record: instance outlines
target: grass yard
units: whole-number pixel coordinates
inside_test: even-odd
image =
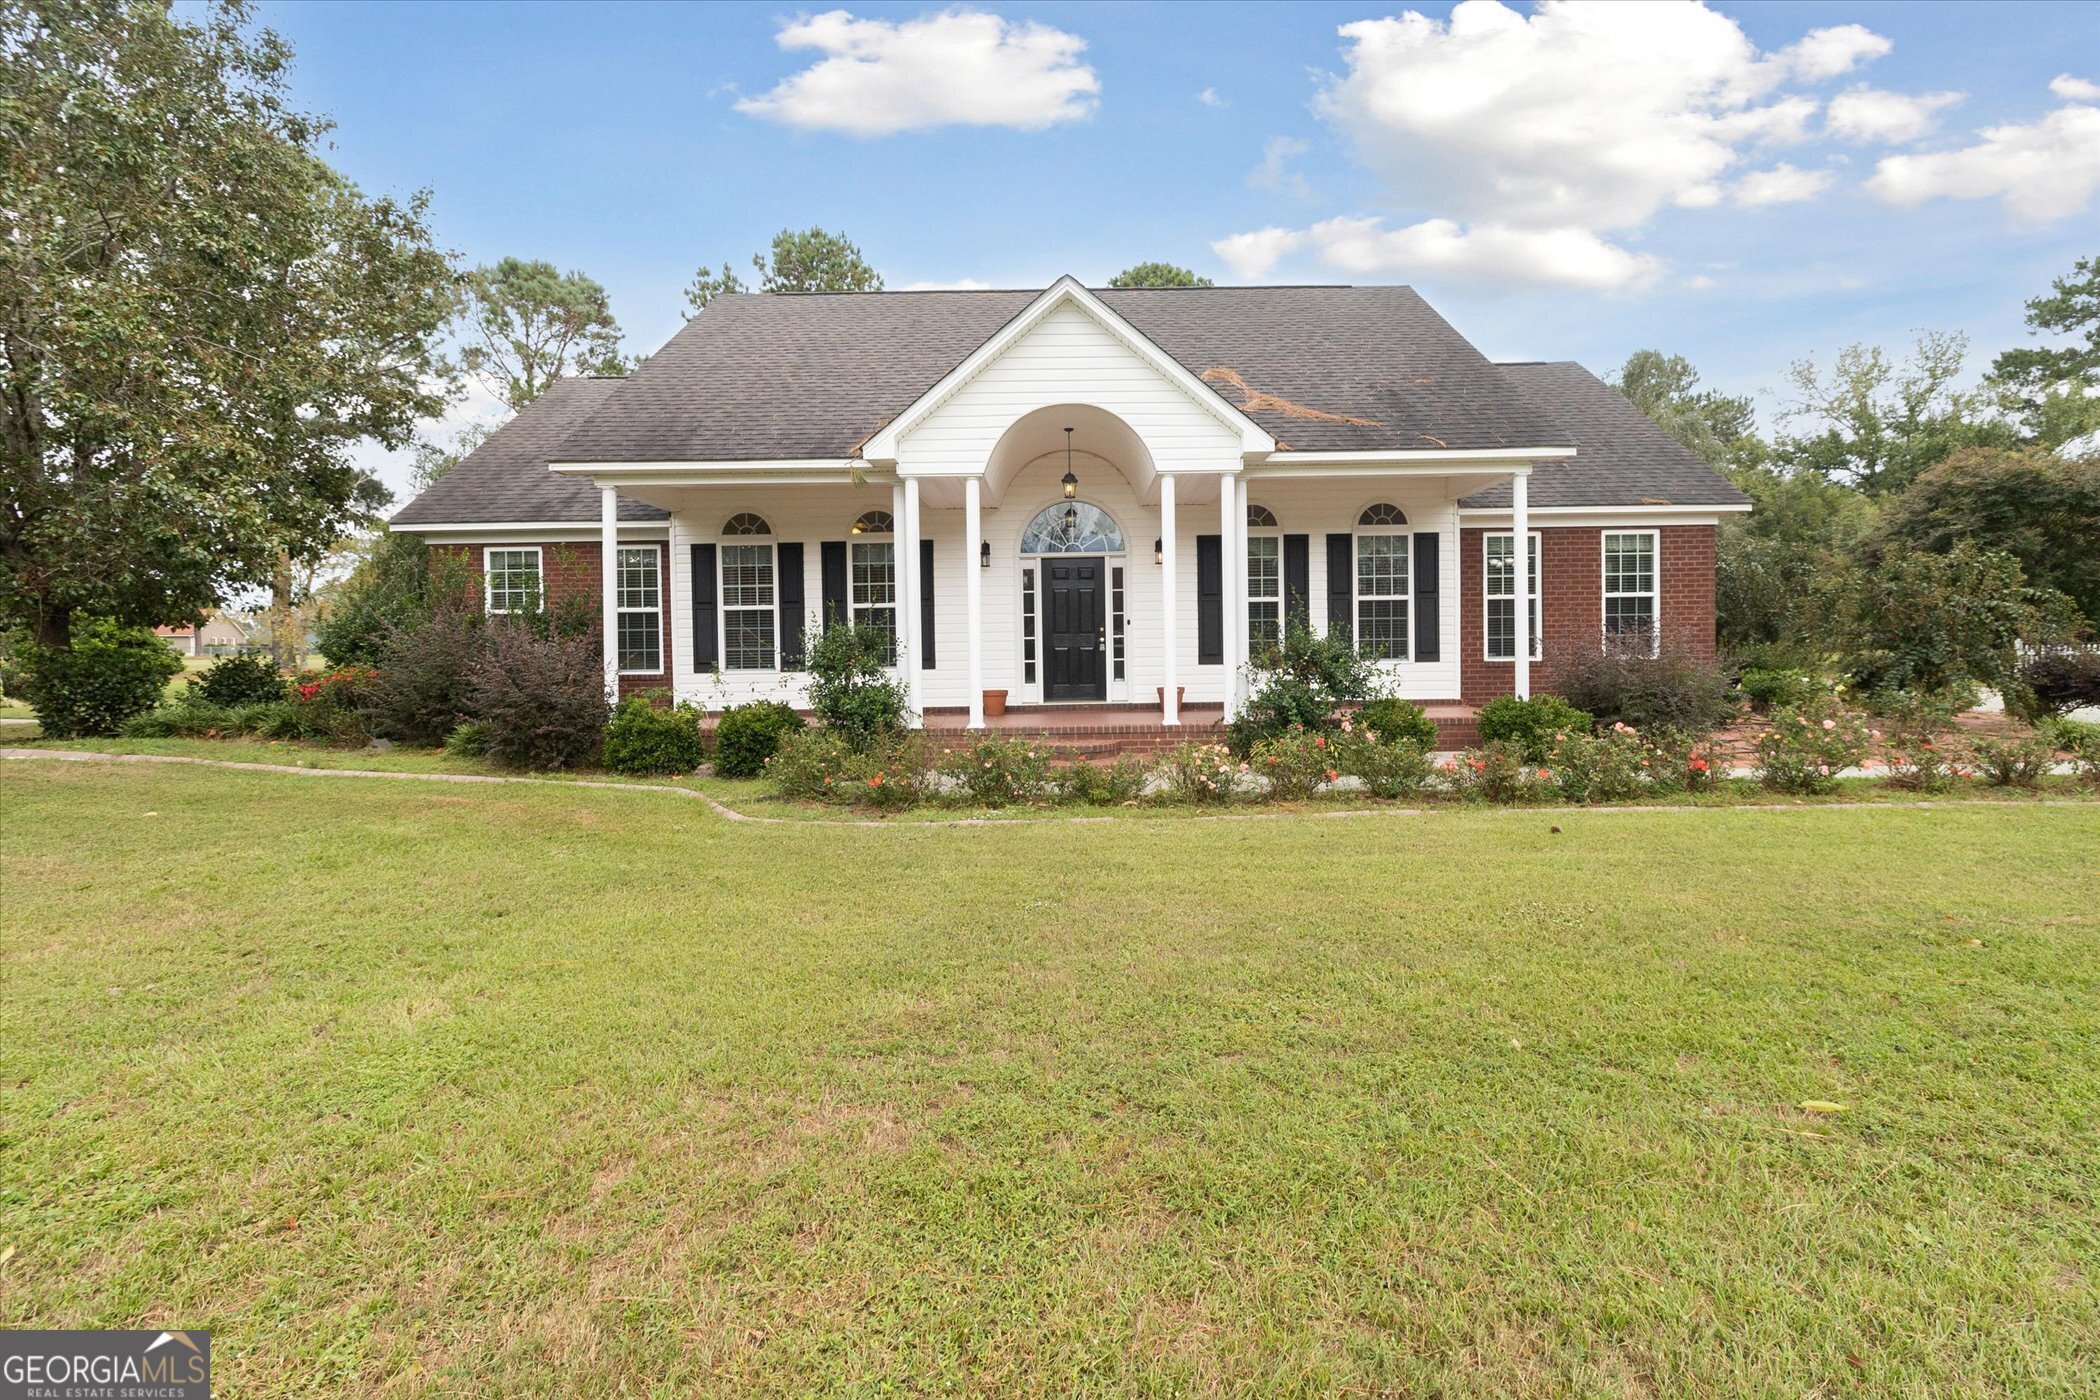
[[[1566,809],[1206,822],[1183,818],[964,827],[731,824],[683,797],[555,786],[459,786],[143,766],[0,764],[0,1315],[9,1326],[210,1326],[221,1394],[1428,1393],[1449,1396],[2094,1395],[2100,1383],[2100,804],[1590,812]]]

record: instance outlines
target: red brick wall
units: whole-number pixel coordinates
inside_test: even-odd
[[[602,547],[595,543],[506,544],[498,542],[484,545],[434,544],[429,548],[434,561],[446,557],[464,560],[479,580],[483,570],[483,551],[488,548],[539,547],[543,580],[549,607],[580,596],[589,606],[593,621],[602,616]],[[676,627],[670,613],[669,547],[662,542],[638,541],[657,545],[660,565],[659,592],[664,605],[662,652],[665,669],[661,675],[624,675],[619,679],[622,696],[671,686],[671,670]]]
[[[1602,634],[1602,538],[1604,527],[1551,527],[1540,530],[1541,626],[1546,660],[1531,665],[1533,693],[1552,690],[1551,659],[1558,652],[1596,646]],[[1715,648],[1715,527],[1702,525],[1660,527],[1659,613],[1663,646],[1711,658]],[[1513,691],[1513,662],[1485,660],[1483,529],[1461,530],[1461,698],[1474,705]]]

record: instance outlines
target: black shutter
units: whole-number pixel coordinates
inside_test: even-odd
[[[1292,620],[1310,627],[1309,605],[1309,536],[1304,534],[1288,534],[1283,537],[1283,575],[1284,603],[1283,616],[1286,627]]]
[[[1439,609],[1439,555],[1440,535],[1434,532],[1421,532],[1413,536],[1414,598],[1414,660],[1428,662],[1439,661],[1440,614]]]
[[[1353,637],[1354,579],[1354,555],[1353,536],[1348,533],[1331,533],[1326,536],[1327,550],[1327,605],[1329,633],[1346,639]]]
[[[922,637],[921,670],[935,670],[936,657],[935,652],[934,566],[934,541],[923,538],[920,542],[920,606]]]
[[[1216,665],[1223,663],[1223,605],[1222,538],[1218,535],[1197,535],[1196,540],[1198,665]]]
[[[782,670],[802,669],[804,659],[805,599],[804,547],[800,542],[777,544],[777,556],[780,661]]]
[[[820,545],[821,605],[821,629],[828,629],[833,626],[850,624],[851,618],[849,593],[848,548],[847,542],[827,541]]]
[[[696,672],[707,673],[716,671],[719,666],[717,548],[712,544],[693,544],[691,548],[692,570],[691,586],[694,668]]]

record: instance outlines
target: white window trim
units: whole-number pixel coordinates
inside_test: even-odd
[[[1541,531],[1529,531],[1529,539],[1536,547],[1533,556],[1535,564],[1528,579],[1533,616],[1528,640],[1531,661],[1543,660],[1542,631],[1543,616],[1542,603],[1543,544]],[[1513,538],[1513,532],[1508,530],[1483,532],[1482,541],[1483,589],[1482,652],[1483,660],[1496,665],[1514,665],[1515,655],[1499,657],[1493,655],[1489,649],[1491,635],[1487,604],[1495,597],[1487,591],[1489,573],[1488,544],[1489,540]]]
[[[619,675],[660,676],[667,672],[667,640],[665,614],[665,585],[663,567],[662,546],[654,543],[623,543],[617,546],[614,563],[616,601],[618,593],[618,556],[625,553],[648,551],[652,556],[657,603],[653,608],[616,605],[616,614],[621,615],[654,613],[657,619],[658,666],[646,669],[620,669]]]
[[[1617,529],[1605,528],[1600,533],[1599,575],[1600,593],[1600,611],[1599,620],[1601,645],[1611,646],[1612,636],[1608,628],[1609,601],[1614,598],[1648,597],[1651,601],[1650,647],[1646,655],[1651,659],[1659,655],[1662,625],[1661,586],[1663,571],[1659,529],[1651,528]],[[1646,536],[1652,541],[1654,566],[1651,587],[1647,592],[1609,593],[1606,589],[1606,561],[1609,551],[1608,541],[1615,536]]]
[[[1277,609],[1277,625],[1279,642],[1287,630],[1285,565],[1282,538],[1284,533],[1278,516],[1272,509],[1269,514],[1280,522],[1275,526],[1246,526],[1244,531],[1249,548],[1249,558],[1242,560],[1241,581],[1247,626],[1246,646],[1253,647],[1253,604],[1275,602]],[[1257,538],[1276,540],[1276,594],[1272,597],[1258,597],[1252,593],[1251,544]]]
[[[892,633],[897,656],[886,670],[895,671],[901,668],[904,640],[902,624],[901,566],[897,552],[897,536],[894,531],[888,533],[876,532],[853,533],[848,531],[847,582],[848,624],[857,628],[862,614],[871,614],[885,610],[883,605],[857,603],[856,596],[854,551],[862,545],[888,544],[892,549],[891,571],[891,600],[886,609],[892,616]]]
[[[1358,524],[1352,528],[1351,579],[1351,640],[1360,648],[1363,642],[1362,605],[1367,599],[1361,590],[1361,557],[1359,540],[1370,537],[1399,537],[1406,545],[1406,564],[1402,578],[1403,591],[1399,594],[1378,595],[1368,601],[1403,601],[1406,605],[1406,622],[1402,630],[1400,655],[1377,658],[1374,664],[1400,664],[1412,662],[1415,615],[1412,592],[1412,580],[1414,565],[1413,527],[1411,521],[1402,525],[1365,527]]]
[[[753,535],[718,536],[716,558],[717,631],[718,669],[720,673],[747,676],[781,676],[781,586],[777,537]],[[762,612],[764,607],[731,606],[727,601],[726,564],[726,548],[744,546],[764,547],[771,557],[773,598],[770,610],[774,613],[773,664],[769,667],[733,667],[728,664],[729,641],[727,619],[731,612]]]
[[[542,548],[536,545],[524,546],[484,546],[482,552],[482,570],[484,582],[484,609],[487,616],[508,616],[519,610],[495,608],[492,574],[489,564],[489,556],[493,553],[518,554],[531,554],[534,558],[535,575],[537,579],[540,602],[543,608],[546,602],[547,586]]]

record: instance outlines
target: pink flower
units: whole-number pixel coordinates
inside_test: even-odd
[[[1337,781],[1340,775],[1335,769],[1330,768],[1325,770],[1324,775],[1327,781]]]

